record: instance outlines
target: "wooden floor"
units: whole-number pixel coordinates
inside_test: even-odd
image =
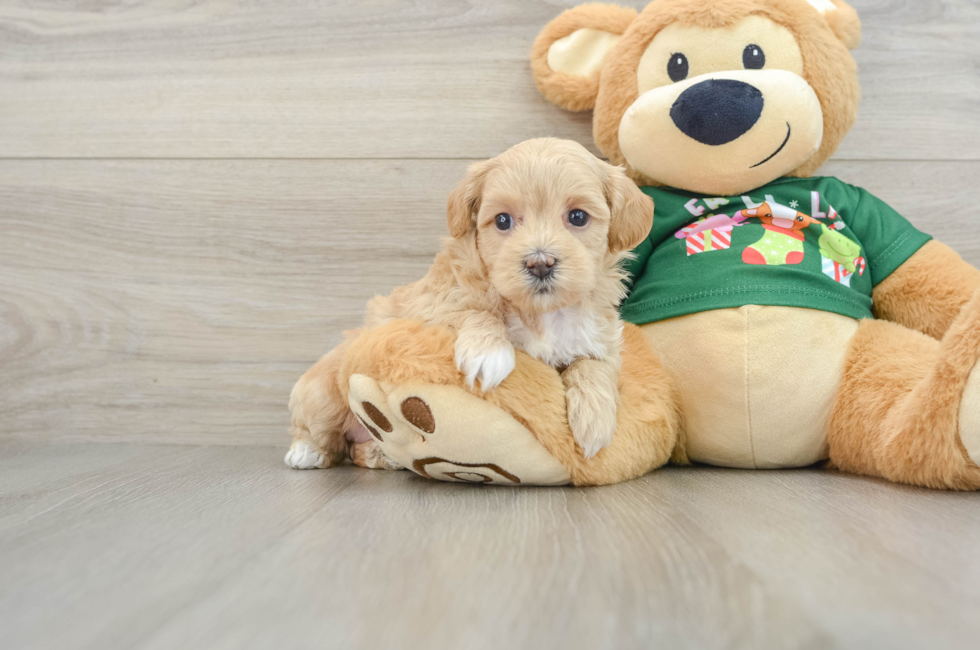
[[[814,470],[753,472],[715,469],[668,469],[625,484],[604,488],[487,489],[432,482],[406,472],[367,471],[350,468],[317,472],[290,471],[281,464],[281,450],[272,447],[82,443],[46,446],[15,440],[0,444],[0,613],[0,646],[7,648],[528,648],[826,648],[975,648],[980,630],[980,521],[976,496],[902,487]]]
[[[0,648],[357,648],[908,647],[974,648],[980,644],[980,495],[931,492],[813,470],[780,473],[670,468],[626,484],[600,489],[488,489],[428,482],[405,472],[296,472],[284,468],[287,390],[306,367],[360,320],[366,299],[424,273],[444,233],[444,199],[467,165],[531,136],[554,135],[591,143],[589,115],[564,113],[538,97],[526,59],[534,35],[571,0],[382,0],[314,3],[267,0],[156,0],[148,2],[0,1]],[[853,0],[864,21],[864,43],[857,53],[864,97],[858,123],[824,172],[865,187],[979,265],[980,237],[976,213],[980,158],[980,5],[974,0]]]

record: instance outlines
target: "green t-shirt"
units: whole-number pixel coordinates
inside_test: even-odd
[[[712,197],[669,188],[653,187],[640,188],[655,200],[654,223],[648,238],[634,250],[636,258],[625,265],[630,277],[630,293],[620,309],[623,319],[638,325],[697,312],[755,304],[803,307],[833,312],[858,319],[871,317],[872,288],[882,281],[930,239],[882,201],[865,191],[830,177],[802,178],[781,178],[744,196]]]

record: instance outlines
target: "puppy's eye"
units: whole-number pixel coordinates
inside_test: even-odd
[[[498,230],[502,231],[506,231],[512,228],[513,224],[513,219],[511,215],[506,213],[500,213],[495,218],[495,225]]]
[[[668,76],[672,81],[677,82],[687,78],[689,71],[689,64],[686,56],[682,53],[673,53],[668,63],[667,68]]]
[[[578,209],[574,209],[569,212],[568,217],[568,221],[570,225],[578,227],[583,227],[589,222],[590,216],[582,210]]]
[[[743,61],[743,65],[745,69],[762,69],[765,64],[765,55],[761,47],[751,43],[744,48],[742,57]]]

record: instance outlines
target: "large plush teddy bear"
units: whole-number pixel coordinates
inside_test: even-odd
[[[825,460],[843,470],[923,486],[958,489],[980,488],[980,274],[871,194],[834,178],[811,176],[833,152],[855,120],[859,93],[855,63],[847,50],[859,44],[860,23],[854,10],[839,0],[655,0],[640,13],[612,5],[589,4],[566,11],[544,28],[532,47],[532,67],[538,87],[549,100],[569,110],[594,110],[594,138],[611,163],[621,164],[656,202],[654,225],[630,266],[631,291],[620,313],[639,328],[627,328],[619,428],[611,446],[585,462],[565,424],[561,381],[553,370],[525,357],[501,387],[485,395],[467,390],[452,362],[452,334],[406,322],[353,336],[348,364],[339,380],[353,407],[375,418],[386,457],[435,479],[501,482],[597,484],[629,478],[674,458],[722,466],[754,468],[799,467]],[[439,454],[425,451],[441,435]]]

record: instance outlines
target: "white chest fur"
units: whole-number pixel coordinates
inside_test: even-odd
[[[586,357],[599,359],[605,357],[609,352],[607,348],[618,333],[608,331],[612,324],[602,321],[595,313],[573,306],[547,313],[539,317],[537,327],[530,327],[515,313],[511,313],[507,318],[508,336],[515,347],[544,362],[556,367],[569,365],[577,359]]]

